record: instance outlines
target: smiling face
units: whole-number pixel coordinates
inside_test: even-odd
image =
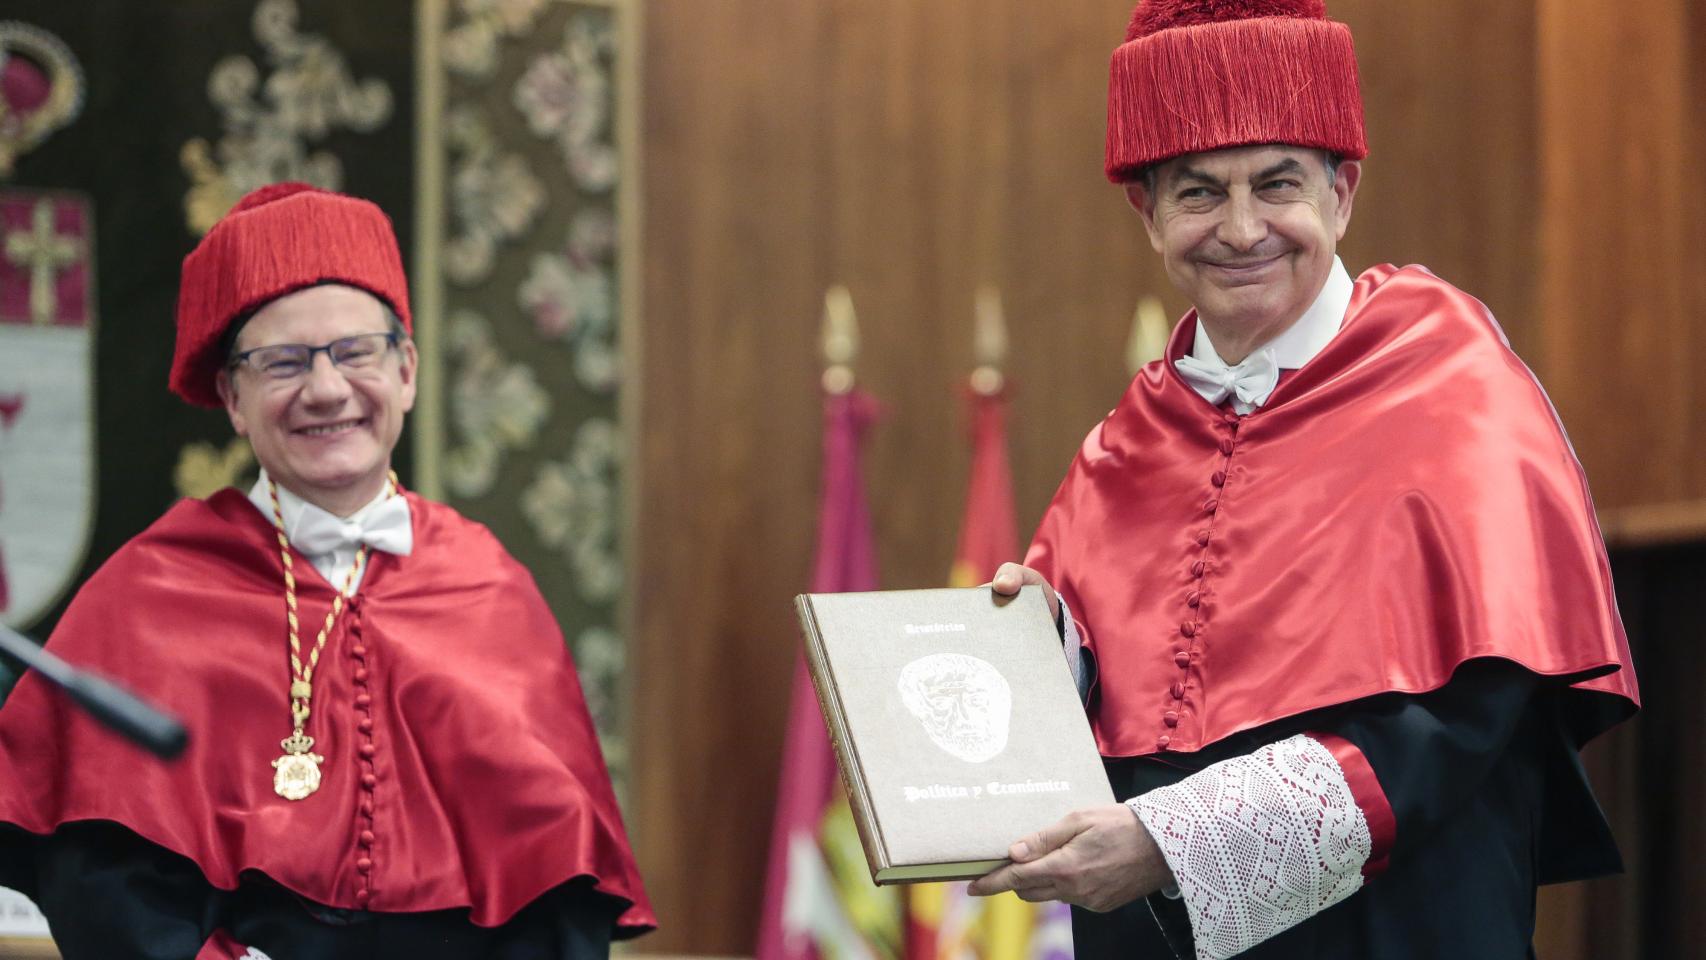
[[[245,363],[219,374],[218,388],[236,433],[249,439],[259,462],[279,485],[338,516],[349,516],[380,493],[390,467],[390,457],[415,398],[416,353],[413,344],[405,340],[373,366],[353,370],[334,366],[326,353],[315,354],[310,371],[291,380],[274,380]],[[329,284],[302,289],[267,303],[240,329],[235,352],[282,344],[318,346],[354,335],[389,332],[391,322],[383,302],[367,292],[347,286]]]
[[[1141,215],[1155,250],[1161,254],[1170,280],[1191,300],[1222,359],[1234,364],[1281,333],[1306,311],[1325,283],[1349,220],[1361,164],[1348,160],[1330,174],[1322,151],[1281,145],[1258,145],[1187,155],[1158,165],[1151,181],[1127,184],[1128,199]]]

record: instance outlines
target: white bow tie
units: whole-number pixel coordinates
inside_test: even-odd
[[[364,543],[375,549],[399,555],[407,555],[412,552],[412,527],[408,503],[403,496],[392,496],[370,506],[353,518],[345,520],[308,505],[290,538],[293,545],[306,555],[317,556],[331,553],[341,548],[354,548]]]
[[[1264,404],[1278,384],[1279,369],[1272,349],[1263,349],[1252,354],[1236,365],[1227,365],[1217,357],[1207,362],[1186,354],[1174,363],[1184,381],[1210,403],[1218,405],[1231,395],[1236,413],[1245,414]]]

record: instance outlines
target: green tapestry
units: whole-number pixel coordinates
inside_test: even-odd
[[[617,782],[626,766],[621,708],[624,650],[617,623],[623,586],[619,334],[630,225],[624,218],[624,173],[618,109],[627,9],[624,5],[536,0],[423,2],[423,102],[422,245],[415,266],[422,307],[423,380],[440,375],[444,386],[422,402],[422,487],[490,527],[531,571],[566,632]]]

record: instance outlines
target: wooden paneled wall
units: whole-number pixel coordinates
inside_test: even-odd
[[[867,467],[885,587],[929,586],[946,580],[967,463],[958,389],[971,365],[972,292],[983,281],[1001,285],[1013,341],[1012,451],[1022,536],[1028,536],[1085,431],[1115,402],[1128,378],[1120,358],[1138,296],[1158,293],[1174,315],[1184,310],[1117,190],[1101,178],[1106,63],[1131,11],[1125,0],[648,0],[643,41],[644,271],[640,324],[634,617],[633,832],[665,929],[644,943],[647,952],[746,953],[751,951],[796,639],[789,598],[808,581],[820,439],[817,341],[823,292],[834,281],[850,285],[865,337],[859,379],[889,410],[871,438]],[[1687,55],[1673,34],[1688,0],[1656,0],[1654,23],[1569,41],[1562,35],[1600,29],[1585,10],[1612,8],[1606,0],[1487,4],[1484,0],[1333,0],[1332,15],[1351,24],[1358,41],[1372,148],[1344,256],[1353,272],[1377,261],[1421,262],[1485,300],[1551,387],[1605,505],[1706,496],[1706,462],[1678,462],[1703,439],[1699,390],[1701,271],[1681,259],[1701,247],[1700,215],[1683,216],[1682,141]],[[1592,87],[1610,50],[1652,50],[1616,65],[1628,82],[1654,86],[1640,106]],[[1691,344],[1692,368],[1663,352],[1677,342]]]
[[[1486,302],[1522,354],[1531,357],[1534,344],[1534,242],[1540,190],[1536,164],[1534,8],[1528,3],[1420,2],[1394,3],[1389,0],[1336,0],[1328,5],[1330,14],[1351,26],[1358,53],[1370,147],[1352,223],[1340,252],[1352,274],[1374,263],[1419,263]]]
[[[751,950],[797,633],[789,598],[807,586],[819,459],[818,337],[824,289],[836,281],[850,286],[864,335],[858,378],[888,409],[872,437],[867,464],[885,586],[939,586],[947,577],[967,465],[957,390],[972,366],[972,298],[979,282],[1001,284],[1014,345],[1009,373],[1018,390],[1013,457],[1027,535],[1085,430],[1115,401],[1127,378],[1119,359],[1137,295],[1164,283],[1119,192],[1100,178],[1106,58],[1129,13],[1123,2],[1059,3],[887,0],[664,0],[647,5],[643,90],[646,210],[636,595],[634,831],[665,928],[645,949],[735,954]]]
[[[1706,12],[1696,0],[1658,0],[1631,17],[1629,8],[1604,0],[1539,0],[1537,10],[1538,123],[1543,186],[1537,242],[1538,367],[1587,470],[1614,550],[1612,563],[1646,701],[1643,715],[1589,747],[1585,760],[1625,853],[1626,876],[1543,890],[1544,923],[1536,936],[1541,955],[1558,960],[1695,955],[1706,939],[1706,915],[1697,908],[1706,884],[1699,863],[1706,850],[1699,814],[1706,801],[1706,661],[1699,652],[1706,620],[1696,597],[1706,577],[1706,366],[1706,273],[1693,262],[1706,246],[1706,185],[1694,167],[1706,151]]]
[[[1706,274],[1695,261],[1706,244],[1706,189],[1696,167],[1706,140],[1701,58],[1706,56],[1706,12],[1696,0],[1660,0],[1635,11],[1611,0],[1539,0],[1538,15],[1542,201],[1538,241],[1542,371],[1591,479],[1614,538],[1680,535],[1706,538],[1706,382]]]

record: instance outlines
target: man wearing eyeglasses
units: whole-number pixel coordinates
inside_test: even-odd
[[[66,959],[125,957],[171,960],[428,957],[605,958],[611,942],[654,927],[578,680],[557,626],[527,574],[484,528],[401,488],[390,461],[418,387],[406,282],[390,222],[374,204],[296,183],[254,191],[216,225],[184,262],[171,389],[196,406],[222,407],[263,468],[254,488],[181,503],[120,551],[83,587],[49,642],[50,650],[119,679],[187,720],[192,744],[178,763],[161,765],[117,742],[28,675],[0,710],[0,881],[36,898]]]
[[[351,286],[328,284],[297,290],[267,304],[231,334],[230,364],[217,374],[216,386],[236,432],[248,439],[269,478],[297,496],[336,516],[349,517],[380,498],[385,488],[391,455],[416,396],[417,352],[396,314],[371,294]],[[270,502],[259,484],[261,504]]]

